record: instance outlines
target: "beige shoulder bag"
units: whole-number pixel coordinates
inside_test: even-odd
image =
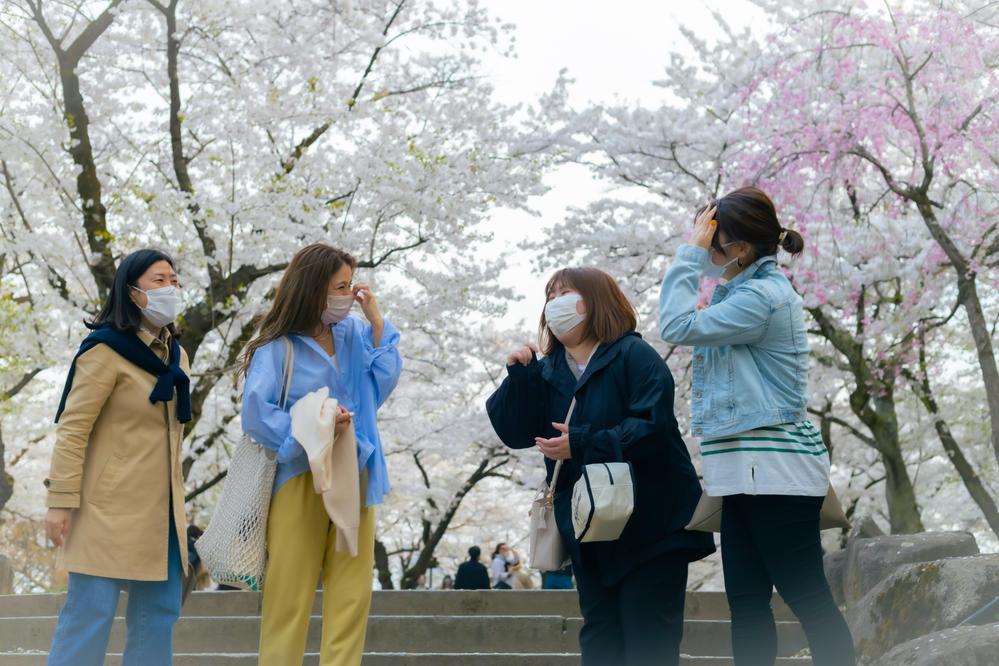
[[[569,555],[555,521],[553,501],[554,493],[563,461],[559,460],[555,463],[551,483],[543,483],[532,503],[530,511],[530,564],[532,568],[544,571],[556,571],[562,569],[568,561]],[[573,397],[565,421],[568,426],[577,402]]]

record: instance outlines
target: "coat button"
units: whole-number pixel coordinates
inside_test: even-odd
[[[43,484],[46,488],[50,487],[51,483],[50,479],[46,478],[45,480],[44,478]]]
[[[702,392],[700,391],[697,391],[693,392],[693,397],[696,398],[701,398],[702,396]]]

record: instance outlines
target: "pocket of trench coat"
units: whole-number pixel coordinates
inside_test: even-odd
[[[124,460],[116,454],[109,457],[95,483],[92,497],[87,501],[90,505],[104,509],[113,503],[115,492],[123,477],[125,469]]]

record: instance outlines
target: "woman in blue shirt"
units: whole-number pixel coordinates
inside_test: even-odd
[[[724,496],[721,533],[724,576],[732,617],[733,655],[738,666],[773,664],[777,655],[777,634],[770,602],[774,586],[802,623],[809,641],[815,666],[842,666],[856,663],[849,630],[833,599],[824,574],[818,516],[829,482],[829,454],[819,433],[806,418],[809,347],[801,299],[776,263],[778,246],[796,256],[804,249],[801,235],[780,225],[772,200],[758,188],[738,189],[699,211],[689,245],[681,246],[663,282],[660,300],[660,334],[669,343],[693,346],[692,433],[700,438],[704,480],[708,496]],[[727,281],[716,287],[708,308],[698,309],[700,276],[721,277]]]
[[[257,442],[276,451],[278,464],[268,520],[267,539],[268,557],[262,611],[259,663],[265,666],[298,662],[304,654],[316,583],[322,571],[324,594],[320,663],[325,666],[361,663],[371,596],[375,509],[389,491],[388,473],[376,422],[377,411],[398,383],[402,364],[398,349],[399,333],[381,314],[370,287],[352,282],[357,259],[331,246],[319,243],[302,248],[293,258],[278,285],[270,311],[262,318],[257,336],[249,343],[242,362],[245,379],[242,407],[242,429]],[[324,386],[339,403],[338,430],[352,419],[355,426],[362,501],[357,557],[336,550],[336,528],[330,521],[321,495],[315,492],[307,454],[291,433],[290,409],[299,398]],[[291,386],[283,409],[285,337],[293,343],[294,356]],[[362,309],[366,322],[349,313],[355,301]]]

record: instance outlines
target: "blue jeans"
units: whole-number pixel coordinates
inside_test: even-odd
[[[48,659],[48,666],[103,666],[121,588],[128,590],[128,604],[126,616],[126,644],[122,664],[126,666],[170,666],[173,652],[173,627],[180,614],[182,594],[182,566],[174,522],[171,516],[168,552],[168,579],[164,581],[133,581],[70,573],[66,602],[60,613]]]
[[[574,589],[573,579],[571,574],[564,574],[553,572],[542,572],[542,589],[555,590],[570,590]]]

